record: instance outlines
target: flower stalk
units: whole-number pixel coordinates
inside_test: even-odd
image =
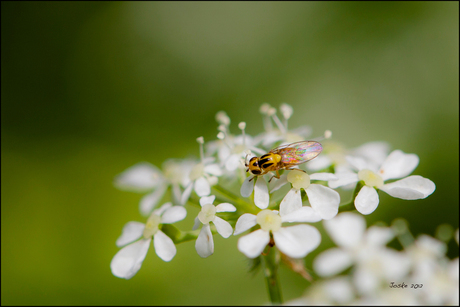
[[[271,245],[268,245],[266,249],[266,253],[264,253],[260,256],[262,259],[262,265],[264,273],[270,300],[273,305],[278,305],[282,304],[282,300],[281,287],[279,281],[278,275],[278,271],[280,260],[280,255],[279,251],[275,248],[271,248]]]

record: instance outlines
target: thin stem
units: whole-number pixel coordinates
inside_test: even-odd
[[[354,201],[359,192],[364,185],[362,181],[359,181],[356,186],[355,190],[354,190],[352,199],[349,202],[342,204],[339,205],[339,212],[351,211],[355,210],[355,208]]]
[[[262,263],[268,291],[269,293],[270,300],[272,304],[277,305],[282,304],[282,297],[280,285],[278,276],[277,271],[279,266],[280,258],[279,251],[275,248],[271,248],[269,244],[267,253],[260,256],[263,260]]]
[[[229,199],[241,206],[244,207],[246,212],[251,213],[257,213],[256,207],[252,204],[245,201],[241,198],[229,191],[225,188],[218,184],[211,187]]]

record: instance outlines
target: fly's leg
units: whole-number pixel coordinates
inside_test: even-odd
[[[275,175],[269,179],[271,180],[267,181],[270,183],[272,179],[276,177],[278,179],[280,179],[280,175],[277,169],[276,171],[276,175]]]

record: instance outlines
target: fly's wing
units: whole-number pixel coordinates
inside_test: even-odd
[[[294,143],[280,146],[270,151],[272,153],[277,154],[281,156],[281,163],[288,165],[298,165],[313,159],[319,155],[322,151],[322,147],[320,143],[315,141],[301,141]]]

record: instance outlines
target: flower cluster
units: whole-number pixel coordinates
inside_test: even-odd
[[[366,229],[366,220],[356,213],[346,212],[339,214],[336,218],[323,222],[325,229],[337,246],[322,252],[314,259],[313,266],[315,271],[323,280],[311,286],[302,297],[289,301],[285,305],[328,305],[339,304],[362,305],[459,305],[459,257],[451,260],[446,256],[447,242],[452,238],[452,231],[448,230],[449,234],[443,238],[445,241],[423,234],[414,239],[408,229],[405,221],[401,219],[395,220],[391,227],[379,226],[372,226]],[[398,250],[387,245],[396,239],[402,248]],[[351,267],[350,275],[339,274]],[[455,237],[458,246],[458,228]]]
[[[199,159],[167,160],[160,169],[146,162],[139,163],[127,169],[115,178],[114,184],[117,188],[146,194],[139,201],[139,213],[147,218],[146,223],[130,222],[126,224],[116,246],[123,247],[114,257],[111,263],[112,273],[118,277],[128,279],[134,276],[140,268],[152,241],[157,255],[164,261],[171,261],[176,253],[175,245],[186,241],[195,240],[196,253],[205,259],[214,253],[213,235],[217,233],[224,238],[241,235],[237,245],[238,250],[250,259],[266,256],[273,251],[282,255],[281,259],[302,259],[320,245],[321,235],[314,224],[323,220],[329,233],[343,249],[328,251],[316,262],[317,269],[326,275],[335,273],[363,256],[357,251],[358,247],[371,251],[377,257],[397,257],[391,252],[387,252],[383,246],[391,237],[386,230],[371,230],[365,239],[362,218],[356,215],[347,218],[356,219],[356,223],[344,222],[343,214],[338,216],[338,212],[356,210],[361,214],[368,215],[375,211],[379,203],[378,191],[382,191],[394,197],[410,200],[425,198],[434,192],[435,186],[432,181],[417,175],[409,176],[420,162],[418,156],[395,150],[390,153],[388,144],[381,142],[368,143],[353,149],[342,148],[330,140],[331,132],[327,130],[322,137],[311,138],[311,128],[306,125],[293,130],[288,127],[288,121],[294,113],[292,107],[286,104],[280,106],[279,111],[265,103],[260,108],[263,120],[263,132],[255,136],[245,133],[246,123],[240,121],[237,134],[230,131],[231,120],[223,110],[217,113],[218,132],[215,140],[205,142],[203,136],[197,139],[200,154]],[[173,224],[186,218],[188,208],[194,206],[200,210],[194,224],[187,229],[180,229]],[[353,200],[341,204],[341,191],[355,188]],[[359,233],[359,238],[351,239],[352,235]],[[360,278],[371,279],[363,273]],[[370,288],[376,282],[368,282]]]

